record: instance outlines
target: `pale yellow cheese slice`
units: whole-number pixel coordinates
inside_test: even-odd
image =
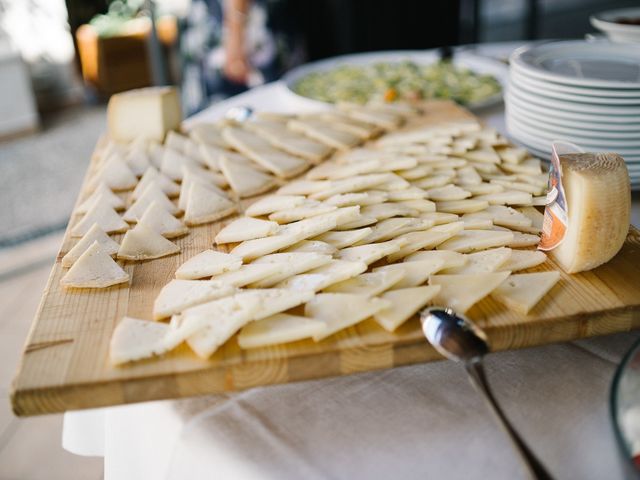
[[[466,213],[465,218],[482,218],[491,220],[493,224],[511,228],[527,228],[532,226],[532,220],[523,214],[513,208],[501,205],[489,205],[484,211],[467,214]]]
[[[316,164],[333,152],[333,149],[325,144],[311,139],[288,129],[285,124],[279,122],[260,120],[262,121],[247,122],[244,127],[255,132],[269,142],[275,147],[293,155],[304,158]]]
[[[276,184],[274,177],[245,164],[237,163],[223,155],[219,161],[220,168],[232,190],[241,198],[257,195],[273,188]]]
[[[532,205],[532,197],[531,193],[514,190],[507,190],[497,193],[479,195],[473,198],[479,201],[484,200],[493,205]]]
[[[500,247],[510,245],[513,240],[514,236],[512,232],[508,231],[480,230],[465,230],[458,233],[453,237],[441,243],[437,247],[438,249],[455,251],[462,253],[469,253],[494,247]]]
[[[383,192],[369,191],[367,192],[337,194],[325,200],[325,203],[342,207],[357,205],[361,206],[382,203],[388,199],[388,192]]]
[[[441,270],[445,263],[443,259],[431,259],[426,260],[398,263],[375,268],[373,272],[403,272],[403,278],[398,283],[394,285],[393,289],[415,287],[424,284],[431,275]]]
[[[122,159],[119,155],[113,154],[102,163],[93,181],[93,184],[104,183],[112,190],[119,191],[129,190],[135,187],[137,183],[137,178],[131,170],[124,159]]]
[[[296,180],[291,182],[286,183],[276,191],[278,195],[309,195],[314,194],[328,188],[331,182],[327,180]]]
[[[467,166],[457,169],[456,174],[456,183],[464,188],[468,191],[465,186],[474,185],[479,185],[482,183],[482,179],[475,168],[472,166]]]
[[[337,107],[343,111],[351,118],[375,125],[386,130],[392,130],[397,128],[404,123],[404,119],[402,115],[388,111],[384,111],[363,106],[356,104],[340,102]]]
[[[160,169],[161,172],[172,180],[177,181],[182,180],[184,173],[184,167],[199,168],[199,165],[197,161],[176,150],[169,148],[165,148],[163,152],[162,161]]]
[[[329,123],[310,119],[293,119],[288,122],[287,126],[292,130],[301,133],[330,147],[340,149],[349,149],[361,143],[361,137],[352,133],[334,128]]]
[[[292,195],[278,194],[276,195],[270,195],[260,199],[248,207],[245,212],[246,215],[251,217],[267,215],[274,212],[294,208],[302,204],[306,201],[305,197],[300,195]]]
[[[471,213],[481,211],[487,208],[489,204],[489,202],[478,197],[470,199],[444,201],[440,201],[436,203],[436,208],[438,212],[460,214]]]
[[[317,240],[303,240],[289,247],[284,250],[286,252],[309,252],[322,254],[329,255],[333,256],[337,251],[336,247],[325,242]]]
[[[243,327],[238,336],[238,343],[241,348],[245,349],[256,348],[302,340],[321,333],[326,328],[324,323],[320,321],[301,316],[279,313],[261,320],[250,323]]]
[[[501,163],[501,159],[494,149],[490,148],[481,148],[471,151],[467,152],[462,156],[465,158],[477,162],[481,162],[498,164]]]
[[[292,253],[279,253],[267,255],[255,260],[252,264],[267,264],[274,263],[282,266],[282,270],[254,283],[248,285],[253,288],[266,288],[271,287],[292,276],[301,273],[317,268],[330,262],[332,258],[330,255],[304,252],[296,252]]]
[[[386,192],[379,192],[382,194],[386,194],[388,201],[393,202],[399,202],[415,200],[423,200],[427,197],[427,192],[420,188],[413,186],[408,187],[408,188],[401,190]],[[434,207],[429,211],[434,211],[435,209]],[[435,204],[432,205],[435,207]]]
[[[144,359],[163,354],[169,350],[165,340],[170,330],[170,326],[164,323],[138,319],[124,316],[120,321],[113,332],[110,342],[109,356],[110,362],[114,365],[121,365],[130,362]]]
[[[513,249],[510,257],[505,263],[501,265],[500,270],[506,270],[514,272],[517,271],[534,267],[545,262],[547,257],[543,252],[535,250],[521,250]]]
[[[339,208],[331,212],[319,215],[281,226],[279,232],[285,234],[304,235],[302,239],[316,236],[335,228],[350,229],[349,225],[361,218],[359,205],[350,207]]]
[[[94,224],[89,230],[64,256],[61,261],[62,266],[66,268],[71,267],[78,258],[95,242],[99,244],[102,251],[107,254],[113,257],[116,255],[120,245],[112,239],[100,228],[98,224]]]
[[[542,165],[540,159],[534,158],[524,160],[518,164],[504,163],[500,166],[506,171],[515,173],[536,174],[542,174]]]
[[[87,288],[103,288],[129,281],[129,275],[113,260],[109,254],[102,250],[101,245],[95,240],[92,245],[84,251],[62,278],[59,283],[64,287]]]
[[[76,213],[86,213],[98,201],[107,204],[116,210],[124,209],[125,205],[124,201],[117,195],[113,193],[109,187],[105,183],[100,182],[92,194],[83,201],[76,209]]]
[[[436,210],[436,204],[430,200],[422,199],[415,199],[411,200],[407,200],[396,202],[397,204],[401,206],[409,209],[418,212],[418,214],[429,213],[434,213]]]
[[[426,220],[432,221],[434,225],[440,225],[450,223],[457,222],[459,219],[458,215],[450,213],[438,212],[431,212],[425,213],[420,214],[420,218]]]
[[[174,279],[164,286],[154,301],[153,312],[154,319],[158,320],[164,318],[177,314],[188,308],[220,298],[232,295],[236,292],[235,288],[231,285],[217,281],[195,280],[186,280]]]
[[[230,148],[230,145],[223,138],[220,130],[216,125],[208,123],[201,123],[193,126],[189,131],[189,135],[194,141],[220,148]]]
[[[447,268],[441,272],[445,274],[460,274],[487,273],[502,270],[509,270],[503,267],[512,255],[512,249],[505,247],[501,247],[468,254],[466,254],[466,263],[461,266]]]
[[[118,259],[135,260],[145,260],[158,258],[180,252],[180,247],[164,237],[158,232],[146,224],[139,222],[134,228],[126,232],[117,254]]]
[[[273,235],[277,232],[279,227],[276,222],[257,219],[250,217],[241,217],[227,225],[215,236],[215,243],[220,244],[238,242],[259,238],[267,237]]]
[[[308,301],[314,297],[314,291],[294,291],[278,288],[271,288],[267,289],[246,289],[235,295],[241,300],[256,298],[260,301],[260,309],[253,315],[252,320],[260,320],[281,312],[294,308]]]
[[[206,250],[192,257],[181,265],[177,270],[175,274],[176,278],[181,279],[198,279],[212,276],[227,272],[238,270],[242,264],[242,260],[238,256],[213,250]]]
[[[337,249],[341,249],[357,243],[371,234],[372,230],[369,226],[361,229],[340,231],[330,231],[322,234],[315,238],[320,241],[324,242],[331,245]]]
[[[152,203],[154,203],[159,207],[172,215],[176,215],[179,211],[178,207],[170,200],[156,183],[150,183],[142,194],[127,210],[123,216],[124,220],[132,223],[139,221],[142,216]]]
[[[160,172],[151,165],[145,172],[133,191],[130,197],[132,201],[136,200],[143,194],[145,190],[151,183],[155,183],[168,197],[174,197],[178,195],[180,191],[180,187],[168,177]]]
[[[482,183],[478,184],[465,184],[464,186],[465,190],[469,191],[473,196],[488,194],[499,193],[504,191],[504,187],[500,185],[488,183]]]
[[[334,284],[356,276],[367,270],[367,264],[363,262],[355,262],[339,260],[333,260],[325,265],[306,273],[293,276],[277,285],[278,288],[288,289],[298,291],[312,291],[316,292],[324,289]]]
[[[127,230],[129,226],[116,212],[112,207],[105,202],[96,202],[76,225],[71,229],[71,237],[82,237],[96,224],[106,233],[119,233]]]
[[[162,235],[166,238],[173,238],[188,234],[188,228],[179,220],[172,215],[155,201],[153,201],[144,212],[140,218],[140,222],[150,227]]]
[[[496,150],[502,161],[507,163],[518,164],[525,160],[529,155],[526,149],[517,147],[504,147],[496,149]]]
[[[546,272],[530,273],[512,275],[499,285],[496,289],[492,291],[491,296],[505,305],[509,308],[517,311],[523,314],[527,314],[549,291],[560,280],[560,272],[556,271],[550,271]]]
[[[282,224],[289,223],[323,214],[337,210],[338,207],[311,200],[307,200],[306,202],[296,207],[271,213],[268,218],[273,221]]]
[[[507,189],[526,192],[532,195],[540,196],[546,191],[545,187],[529,183],[498,179],[493,179],[489,182],[501,185]]]
[[[416,180],[424,178],[429,175],[433,172],[433,167],[426,164],[420,164],[415,167],[408,169],[398,171],[397,174],[403,178],[407,180]]]
[[[441,286],[424,286],[422,287],[406,288],[389,291],[382,294],[380,298],[390,302],[390,306],[381,310],[374,314],[374,320],[386,330],[392,332],[412,317],[423,307],[429,303],[440,290]]]
[[[456,252],[444,250],[433,250],[429,251],[420,251],[412,254],[404,258],[403,262],[429,261],[442,260],[443,262],[442,268],[451,268],[463,266],[467,261],[467,256],[464,254]]]
[[[323,200],[328,198],[337,194],[350,193],[354,193],[372,188],[380,185],[389,180],[389,174],[379,173],[375,174],[362,175],[340,180],[330,181],[326,184],[318,191],[310,194],[310,198],[314,199]]]
[[[331,293],[348,293],[370,296],[375,296],[387,290],[398,283],[404,276],[404,272],[399,270],[384,270],[376,269],[374,272],[362,274],[341,282],[335,283],[324,290]]]
[[[227,198],[221,196],[213,190],[209,189],[199,182],[192,182],[189,192],[187,205],[185,211],[184,220],[187,225],[191,226],[214,222],[235,212],[237,207],[235,203]]]
[[[338,226],[334,229],[338,231],[342,231],[358,229],[362,227],[366,227],[377,223],[377,219],[374,216],[360,215],[357,219]]]
[[[274,264],[267,263],[263,264],[246,264],[241,266],[238,270],[230,271],[218,275],[214,275],[211,279],[218,282],[236,287],[242,287],[280,273],[284,271],[287,267],[282,264]]]
[[[491,220],[492,219],[475,217],[468,216],[474,214],[466,214],[461,216],[459,220],[463,222],[465,230],[488,230],[492,228],[494,224]],[[483,213],[482,211],[478,213]]]
[[[510,274],[509,270],[504,272],[454,275],[435,275],[430,277],[429,285],[438,285],[442,288],[434,300],[434,304],[445,307],[448,307],[459,313],[464,313],[476,303],[488,295],[504,281]]]
[[[283,233],[279,233],[272,236],[244,241],[232,249],[230,252],[245,261],[249,261],[277,251],[282,250],[293,245],[306,238],[304,233],[291,234]],[[335,225],[335,221],[328,223],[327,229],[332,229],[331,224]]]
[[[432,200],[442,202],[440,201],[462,200],[467,198],[471,196],[471,193],[461,188],[451,184],[445,185],[447,186],[427,190],[428,198]]]
[[[383,203],[372,205],[368,205],[361,208],[361,213],[362,215],[376,218],[378,221],[393,217],[401,216],[406,217],[416,217],[419,213],[419,211],[413,208],[406,206],[399,202],[392,202],[388,203]]]
[[[361,239],[352,244],[365,244],[392,239],[403,233],[407,233],[412,230],[410,226],[420,223],[421,219],[405,218],[389,218],[381,221],[369,228],[369,233]],[[428,221],[424,221],[424,225],[428,225],[424,229],[428,228],[434,224]],[[414,230],[422,230],[418,225]],[[410,230],[405,231],[401,230],[407,228]]]
[[[408,233],[396,238],[395,240],[401,240],[405,241],[405,245],[396,252],[388,256],[387,260],[390,262],[395,262],[419,250],[426,250],[433,249],[461,231],[463,227],[462,222],[456,222],[435,227],[428,230]],[[442,229],[438,227],[450,227],[446,229]]]
[[[376,243],[346,248],[339,251],[336,255],[337,259],[355,262],[363,262],[369,265],[385,257],[393,254],[398,251],[409,242],[408,238],[397,237],[398,238],[385,242]]]

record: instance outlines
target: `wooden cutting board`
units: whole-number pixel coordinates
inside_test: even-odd
[[[113,368],[108,361],[109,341],[113,330],[123,315],[151,319],[153,301],[161,288],[172,278],[177,267],[190,257],[210,247],[217,232],[235,217],[192,229],[188,236],[176,240],[182,250],[180,254],[151,261],[125,264],[124,268],[132,277],[131,285],[98,290],[63,291],[58,282],[65,272],[60,265],[61,258],[74,244],[67,231],[26,343],[18,373],[12,385],[11,400],[15,414],[24,416],[244,389],[257,386],[334,376],[435,360],[441,358],[423,339],[416,317],[391,334],[370,319],[318,343],[309,340],[254,350],[240,350],[234,337],[207,361],[199,359],[185,346],[161,358]],[[487,331],[493,350],[506,350],[630,330],[640,327],[640,232],[632,227],[622,251],[611,262],[592,271],[571,276],[563,273],[560,283],[526,316],[510,311],[490,298],[481,300],[467,314]],[[433,124],[473,117],[470,113],[452,103],[440,101],[427,103],[427,114],[415,122]],[[95,154],[78,200],[83,201],[90,193],[86,186],[96,167]],[[558,269],[549,260],[539,270]],[[81,217],[73,212],[70,227]],[[257,197],[243,202],[244,207],[255,201]]]

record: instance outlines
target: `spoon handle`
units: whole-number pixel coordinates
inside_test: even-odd
[[[472,384],[483,393],[488,405],[489,405],[521,456],[524,462],[528,467],[533,478],[537,480],[552,480],[552,477],[543,465],[537,458],[515,430],[497,402],[491,390],[487,381],[481,360],[473,360],[464,363]]]

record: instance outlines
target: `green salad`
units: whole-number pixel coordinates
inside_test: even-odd
[[[371,100],[383,100],[389,102],[398,100],[443,99],[451,99],[463,105],[467,105],[481,102],[501,92],[501,85],[492,75],[482,75],[455,65],[448,61],[441,61],[428,65],[420,65],[410,61],[394,63],[384,62],[363,66],[353,66],[343,65],[331,70],[309,74],[294,85],[294,91],[303,96],[330,103],[342,101],[365,103]]]

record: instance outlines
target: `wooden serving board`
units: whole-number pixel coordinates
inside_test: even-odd
[[[124,267],[133,280],[130,285],[98,290],[63,290],[58,284],[65,271],[59,262],[74,243],[68,231],[54,266],[26,343],[19,371],[12,387],[11,400],[15,414],[23,416],[245,389],[251,387],[347,374],[435,360],[441,358],[424,340],[416,317],[391,334],[369,319],[318,343],[308,340],[267,348],[240,350],[234,337],[207,361],[199,359],[185,345],[163,357],[119,367],[112,367],[108,360],[109,341],[116,324],[125,315],[150,319],[154,299],[161,288],[172,278],[177,267],[190,257],[210,247],[217,232],[235,216],[219,222],[195,228],[186,236],[176,241],[183,251],[177,255],[140,263],[126,263]],[[486,330],[494,350],[512,349],[630,330],[640,327],[640,232],[632,227],[620,254],[607,264],[589,272],[571,276],[563,273],[560,283],[526,316],[510,311],[490,298],[481,300],[467,314]],[[469,113],[451,102],[427,103],[427,114],[418,120],[423,125],[473,117]],[[78,201],[88,197],[87,183],[96,168],[95,154]],[[559,269],[548,260],[539,270]],[[69,229],[79,220],[80,215],[73,213]],[[244,208],[258,198],[243,201]]]

